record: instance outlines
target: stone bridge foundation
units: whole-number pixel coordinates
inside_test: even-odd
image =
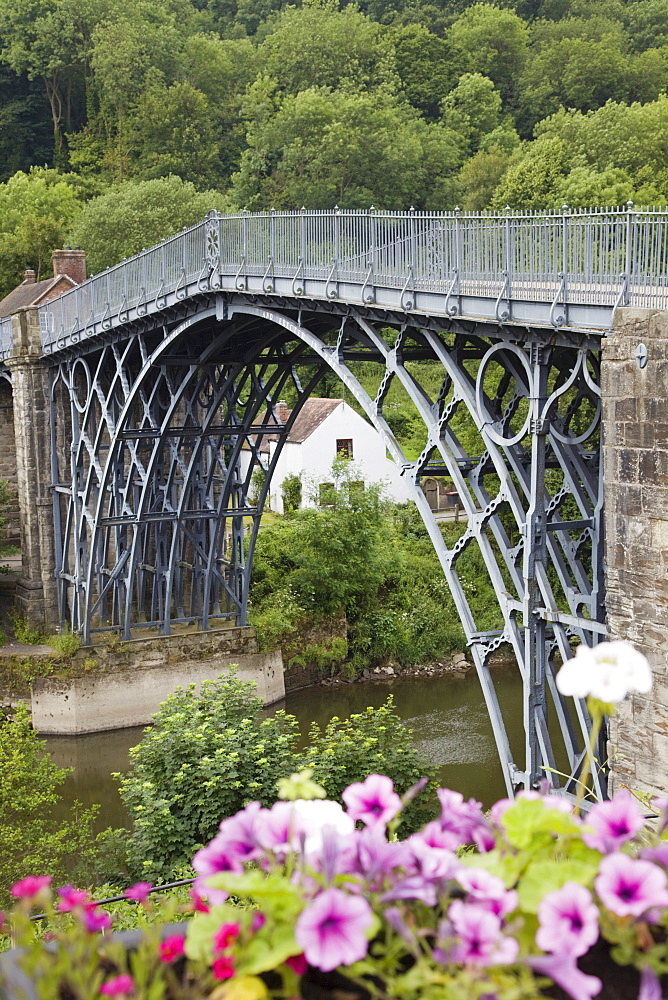
[[[635,694],[625,701],[610,726],[609,752],[611,756],[612,791],[625,785],[637,791],[668,792],[668,313],[627,308],[617,310],[613,333],[603,341],[601,382],[603,406],[603,446],[604,450],[607,614],[610,638],[630,641],[648,657],[654,674],[654,686],[648,695]]]
[[[16,463],[16,480],[19,502],[23,569],[16,588],[17,611],[31,624],[49,633],[58,625],[57,593],[55,572],[54,513],[51,489],[52,479],[50,416],[50,377],[48,367],[39,359],[42,351],[38,312],[33,308],[25,308],[12,316],[13,351],[6,362],[12,377]]]

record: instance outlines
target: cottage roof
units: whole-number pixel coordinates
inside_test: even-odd
[[[305,402],[293,426],[287,439],[288,443],[303,443],[317,428],[344,400],[336,399],[312,397]]]
[[[5,296],[0,302],[0,319],[9,316],[22,308],[37,305],[44,299],[48,298],[50,293],[62,284],[62,288],[58,288],[58,293],[74,286],[75,282],[67,276],[63,275],[49,277],[38,282],[30,281],[24,281]]]

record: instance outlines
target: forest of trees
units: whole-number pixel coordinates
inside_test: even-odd
[[[0,295],[17,284],[26,265],[48,274],[50,249],[68,243],[86,248],[94,272],[202,217],[208,209],[356,208],[499,209],[623,204],[666,204],[668,193],[668,0],[499,0],[496,4],[451,0],[305,0],[295,7],[278,0],[0,0]]]

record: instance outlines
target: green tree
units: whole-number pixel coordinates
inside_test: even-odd
[[[382,90],[370,95],[314,88],[286,98],[277,112],[269,81],[258,81],[252,91],[253,105],[249,107],[248,148],[242,156],[240,172],[233,179],[232,196],[237,205],[252,210],[274,207],[279,208],[333,208],[335,204],[350,208],[366,208],[373,204],[385,208],[404,208],[408,205],[442,207],[451,199],[450,179],[461,161],[460,142],[453,133],[439,125],[430,125],[417,116],[415,111]]]
[[[388,31],[362,14],[352,4],[339,11],[337,0],[304,0],[303,7],[288,7],[280,17],[277,28],[263,41],[258,54],[264,71],[276,80],[281,91],[292,94],[315,87],[348,87],[357,91],[398,85],[392,41]]]
[[[54,806],[61,808],[61,787],[69,771],[56,767],[31,725],[29,711],[20,705],[12,716],[0,718],[0,905],[5,906],[10,900],[10,888],[12,883],[30,874],[51,874],[57,884],[66,881],[76,866],[91,860],[96,852],[95,840],[92,829],[97,807],[85,811],[76,801],[61,821],[54,818]]]
[[[147,179],[174,175],[202,187],[216,183],[219,177],[220,151],[217,132],[206,96],[187,82],[172,84],[169,88],[155,78],[145,90],[133,111],[128,124],[128,153],[133,165],[133,173]]]
[[[95,273],[175,233],[184,226],[192,225],[204,217],[211,208],[226,209],[226,201],[220,193],[215,191],[197,191],[192,183],[171,176],[153,180],[124,182],[88,202],[79,215],[71,231],[71,242],[87,250],[90,273]]]
[[[467,211],[481,211],[490,206],[495,191],[509,168],[518,158],[516,153],[511,153],[499,146],[495,145],[488,149],[480,150],[463,164],[458,176],[458,183],[461,207]]]
[[[529,30],[527,24],[511,10],[505,10],[492,4],[478,3],[470,7],[454,22],[449,36],[452,44],[461,51],[465,69],[472,73],[479,73],[490,78],[500,92],[504,101],[510,100],[515,93],[517,80],[528,54]]]
[[[0,185],[0,294],[5,294],[18,284],[26,267],[34,268],[38,279],[49,276],[50,254],[53,249],[64,245],[68,231],[81,208],[81,198],[70,177],[52,169],[32,167],[29,173],[17,172],[5,183]]]
[[[288,590],[298,605],[314,614],[325,615],[344,611],[353,615],[372,601],[389,572],[391,558],[384,543],[383,507],[377,487],[361,491],[348,488],[348,481],[355,478],[354,469],[339,474],[338,486],[332,486],[332,505],[321,509],[306,508],[296,511],[290,516],[266,527],[259,536],[253,565],[253,602],[259,605],[278,590]]]
[[[51,114],[54,142],[55,164],[62,167],[65,159],[63,132],[76,127],[85,107],[86,70],[91,50],[93,27],[102,14],[106,0],[0,0],[0,60],[18,74],[26,74],[29,80],[39,80],[43,83]]]
[[[393,34],[396,65],[403,91],[410,104],[428,119],[436,120],[439,116],[441,102],[456,84],[457,72],[456,60],[453,56],[452,48],[448,41],[432,33],[423,24],[410,24],[395,30]]]
[[[461,75],[457,85],[442,101],[443,124],[456,133],[466,142],[470,154],[476,152],[484,143],[489,138],[492,145],[504,145],[511,148],[519,144],[519,139],[511,123],[502,113],[501,96],[490,79],[478,73]]]
[[[564,177],[568,171],[568,151],[565,143],[558,136],[548,138],[543,138],[529,145],[524,156],[506,171],[492,198],[492,207],[501,210],[507,205],[514,209],[544,209],[555,205]]]

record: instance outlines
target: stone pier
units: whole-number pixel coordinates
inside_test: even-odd
[[[610,638],[629,640],[648,657],[654,674],[654,687],[649,695],[631,695],[611,723],[609,751],[612,756],[612,790],[626,784],[635,791],[668,792],[668,313],[621,307],[617,312],[613,333],[603,341],[601,384],[603,405],[607,613]]]

